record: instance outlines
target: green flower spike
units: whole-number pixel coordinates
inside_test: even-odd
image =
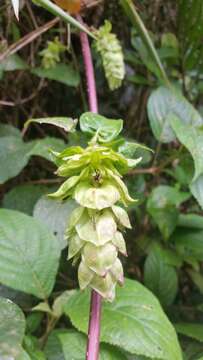
[[[92,124],[89,132],[88,125],[89,117],[93,117],[97,120],[101,120],[94,123],[96,133],[86,149],[77,146],[68,148],[60,153],[54,153],[58,167],[57,174],[68,178],[55,193],[50,195],[53,198],[57,198],[65,201],[70,198],[74,199],[78,205],[71,215],[68,224],[65,235],[69,245],[69,250],[68,259],[72,259],[75,265],[79,260],[78,276],[80,288],[83,289],[90,287],[94,289],[106,299],[112,301],[115,296],[115,290],[116,284],[122,285],[124,281],[123,268],[121,262],[118,257],[119,253],[127,255],[125,242],[122,233],[125,228],[131,229],[129,218],[127,213],[121,205],[125,207],[129,204],[136,201],[129,196],[128,190],[123,181],[122,177],[131,167],[136,165],[140,160],[127,159],[119,153],[111,149],[110,144],[106,140],[116,137],[123,127],[121,125],[119,131],[115,131],[115,126],[118,127],[115,120],[101,119],[100,115],[88,113],[81,117],[82,121],[81,129],[85,127],[85,131],[92,134]],[[84,127],[84,118],[88,120]]]

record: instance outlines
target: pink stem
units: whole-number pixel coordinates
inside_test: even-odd
[[[88,339],[86,356],[86,360],[98,360],[99,356],[99,344],[100,334],[101,312],[102,298],[96,291],[92,290],[91,296],[90,315],[89,320]],[[83,32],[80,32],[80,38],[84,63],[86,76],[89,107],[91,112],[98,113],[98,105],[95,79],[93,63],[92,58],[91,51],[87,34]],[[83,20],[79,14],[76,19],[83,24]]]

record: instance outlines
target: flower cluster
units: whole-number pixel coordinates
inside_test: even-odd
[[[94,289],[106,299],[112,301],[115,296],[115,287],[117,283],[122,285],[124,280],[122,264],[118,257],[118,253],[126,255],[126,247],[122,232],[126,228],[131,228],[130,222],[127,214],[123,207],[116,205],[119,203],[125,206],[135,201],[131,198],[125,185],[122,180],[122,175],[126,173],[130,167],[135,166],[140,160],[127,159],[107,146],[100,145],[93,140],[85,150],[78,146],[67,148],[61,153],[55,153],[58,168],[57,175],[68,178],[62,185],[56,193],[49,195],[53,198],[64,200],[72,197],[78,205],[71,215],[66,233],[69,245],[69,253],[68,258],[73,260],[74,263],[80,261],[78,272],[79,283],[81,290],[89,286]]]
[[[111,23],[109,21],[105,21],[105,24],[96,31],[97,40],[96,41],[96,49],[101,55],[105,73],[110,89],[114,90],[120,87],[125,75],[125,71],[124,58],[121,45],[115,34],[111,33],[112,27]]]

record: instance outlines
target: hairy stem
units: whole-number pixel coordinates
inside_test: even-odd
[[[99,356],[99,346],[100,328],[102,297],[95,291],[93,289],[91,294],[90,315],[89,320],[88,339],[86,356],[86,360],[98,360]],[[87,89],[89,108],[91,112],[98,113],[98,105],[95,79],[94,70],[91,52],[88,36],[85,32],[80,32],[80,38],[84,63],[86,76],[87,85]],[[78,14],[77,19],[82,25],[83,23],[82,18]]]

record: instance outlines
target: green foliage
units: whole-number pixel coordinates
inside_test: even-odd
[[[77,87],[79,83],[79,77],[78,72],[74,69],[72,65],[70,64],[59,63],[47,68],[41,67],[34,68],[31,72],[38,77],[53,80],[62,83],[68,86]]]
[[[16,211],[11,210],[1,209],[0,212],[0,245],[1,249],[0,258],[0,269],[1,267],[0,281],[4,284],[10,286],[15,289],[23,291],[44,299],[48,297],[52,290],[54,283],[59,261],[60,251],[59,245],[57,239],[39,222],[33,218]]]
[[[101,335],[101,340],[108,343],[116,345],[134,354],[139,354],[154,358],[167,359],[182,359],[180,349],[177,340],[175,331],[168,320],[155,297],[149,291],[136,281],[125,279],[125,288],[119,289],[118,287],[116,300],[111,304],[103,303]],[[88,325],[89,299],[89,292],[76,292],[68,301],[65,307],[65,313],[70,317],[71,321],[80,331],[87,332]]]
[[[19,307],[8,299],[0,297],[0,355],[2,359],[12,358],[18,356],[21,351],[21,342],[22,344],[25,328],[25,319],[23,313]]]
[[[60,56],[66,49],[66,47],[61,43],[57,37],[55,37],[54,41],[48,41],[47,47],[40,52],[40,56],[42,57],[42,66],[46,69],[52,68],[53,67],[58,63],[60,62]]]

